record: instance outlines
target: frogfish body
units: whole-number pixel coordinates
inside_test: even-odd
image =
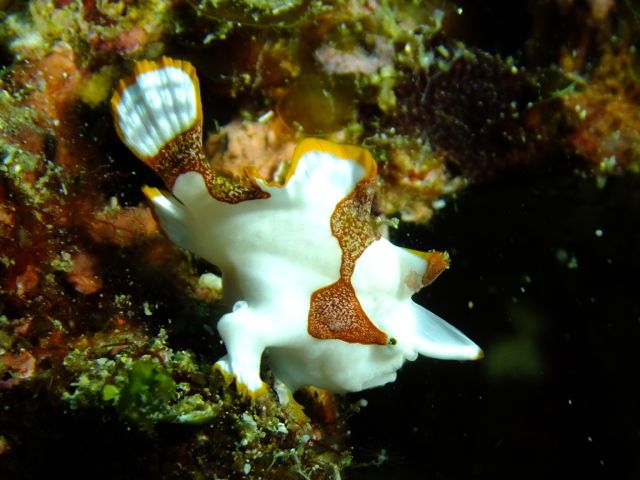
[[[131,151],[159,174],[170,192],[147,187],[143,189],[170,240],[220,268],[223,274],[224,297],[231,310],[218,321],[218,330],[228,352],[215,365],[254,395],[265,389],[259,372],[263,353],[267,353],[274,376],[293,391],[308,384],[335,392],[359,391],[396,380],[396,372],[406,360],[415,360],[419,354],[442,359],[477,359],[482,353],[478,346],[455,328],[411,299],[412,295],[435,279],[448,265],[447,255],[439,252],[420,252],[397,247],[375,232],[370,219],[376,179],[376,164],[367,150],[311,138],[299,142],[283,184],[268,183],[248,167],[241,179],[213,168],[205,158],[202,145],[202,112],[198,80],[193,67],[187,62],[164,58],[156,62],[137,62],[132,77],[121,81],[111,103],[118,134]]]

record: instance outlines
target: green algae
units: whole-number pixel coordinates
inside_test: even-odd
[[[120,337],[113,336],[95,340],[69,353],[64,360],[65,369],[75,378],[69,384],[71,388],[62,397],[73,411],[96,408],[117,414],[120,420],[154,438],[165,425],[177,425],[184,430],[185,439],[175,452],[167,451],[168,457],[188,447],[194,457],[188,464],[172,465],[164,472],[180,472],[191,477],[197,471],[215,470],[218,479],[236,475],[246,475],[250,478],[279,479],[307,478],[311,479],[332,478],[352,461],[348,450],[327,449],[314,443],[312,439],[319,431],[294,401],[282,406],[274,392],[269,391],[253,401],[238,392],[234,383],[229,384],[220,374],[198,363],[191,352],[170,349],[166,332],[161,330],[158,335],[142,342],[122,332]],[[114,341],[121,345],[130,345],[114,355],[110,354]]]
[[[149,358],[143,358],[134,361],[131,365],[128,374],[127,381],[119,391],[118,397],[117,408],[121,415],[134,422],[139,422],[143,419],[152,419],[158,417],[162,418],[165,413],[166,405],[177,398],[176,385],[166,369],[156,360]]]

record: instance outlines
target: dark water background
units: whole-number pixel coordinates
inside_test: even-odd
[[[420,249],[447,249],[452,255],[452,267],[420,294],[417,300],[464,331],[485,349],[486,359],[475,363],[447,362],[421,358],[401,370],[396,384],[357,395],[370,403],[351,423],[357,460],[374,461],[383,448],[388,459],[382,466],[350,470],[349,479],[423,479],[494,478],[540,479],[546,476],[575,478],[640,479],[640,396],[638,385],[640,330],[639,274],[640,270],[640,176],[632,175],[609,179],[604,187],[571,172],[546,172],[469,188],[425,229],[404,225],[393,235],[396,243]]]
[[[609,178],[602,189],[595,180],[572,172],[565,157],[550,162],[557,167],[539,172],[518,172],[494,182],[468,188],[425,228],[403,225],[393,235],[395,243],[419,249],[448,249],[453,266],[419,295],[418,301],[464,331],[485,349],[486,359],[473,363],[447,362],[422,358],[402,369],[396,384],[354,396],[368,399],[368,407],[351,420],[356,459],[373,462],[384,448],[387,461],[380,466],[350,470],[348,479],[523,479],[559,478],[640,479],[640,348],[640,176],[632,174]],[[558,50],[585,27],[578,18],[558,16],[557,2],[468,1],[457,2],[465,12],[449,34],[483,50],[517,58],[517,64],[543,68],[557,61]],[[615,2],[626,16],[640,7],[636,1]],[[567,2],[585,9],[588,2]]]

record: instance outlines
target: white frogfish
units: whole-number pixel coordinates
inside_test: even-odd
[[[224,299],[231,310],[218,321],[218,330],[228,352],[215,365],[254,396],[266,388],[260,376],[261,359],[266,352],[273,375],[292,391],[304,386],[315,386],[334,392],[354,392],[395,381],[397,372],[406,360],[415,360],[419,354],[442,359],[478,359],[483,354],[479,347],[453,326],[411,300],[412,295],[426,285],[448,266],[448,256],[439,252],[426,253],[397,247],[375,232],[370,218],[377,168],[368,150],[311,138],[299,142],[283,184],[269,183],[248,167],[241,179],[211,166],[205,157],[202,144],[202,112],[198,80],[191,63],[162,57],[158,62],[142,61],[135,65],[132,77],[121,81],[111,101],[117,132],[128,148],[160,176],[171,193],[148,187],[143,188],[166,234],[174,243],[219,267],[223,275]]]

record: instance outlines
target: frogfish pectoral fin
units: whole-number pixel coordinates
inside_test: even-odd
[[[184,206],[171,194],[152,187],[145,186],[142,190],[152,207],[156,217],[166,234],[172,242],[185,249],[189,250],[193,250],[192,242],[190,237],[189,228],[187,224],[186,213]]]
[[[415,345],[418,352],[426,356],[442,359],[467,360],[475,360],[483,357],[483,352],[478,346],[459,330],[428,310],[414,303],[412,307],[414,313],[416,325],[416,334]]]

